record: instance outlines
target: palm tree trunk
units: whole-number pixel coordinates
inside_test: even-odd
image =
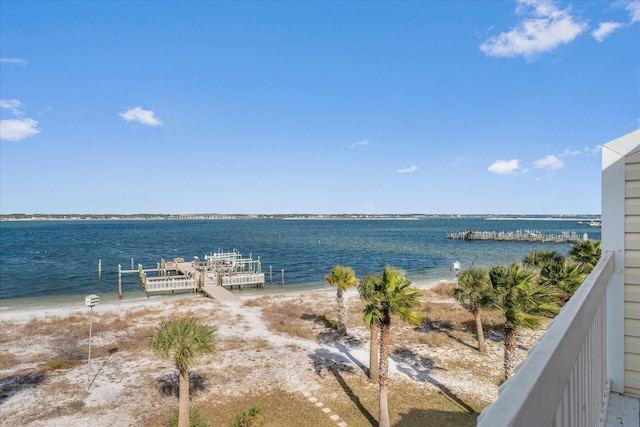
[[[189,375],[188,370],[180,371],[179,374],[179,406],[178,427],[189,427]]]
[[[482,323],[480,315],[480,309],[475,306],[472,310],[475,319],[477,335],[478,345],[479,352],[484,353],[486,352],[486,348],[483,330]]]
[[[376,325],[372,325],[371,329],[370,350],[369,378],[373,381],[379,381],[379,352],[380,348],[379,339],[380,330]]]
[[[390,330],[391,322],[389,312],[383,314],[383,316],[380,327],[380,360],[379,364],[380,368],[379,377],[379,427],[390,427],[387,392],[388,392],[388,367]]]
[[[344,302],[343,291],[338,286],[336,297],[338,308],[337,314],[337,318],[339,325],[339,335],[342,336],[346,335],[347,330],[346,323],[346,308]]]
[[[503,329],[505,334],[504,341],[505,350],[504,351],[504,358],[505,380],[513,376],[515,369],[515,363],[516,339],[516,330],[509,325],[505,324]]]

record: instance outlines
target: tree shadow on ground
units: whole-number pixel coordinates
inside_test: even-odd
[[[441,369],[436,366],[433,359],[419,355],[407,348],[404,348],[393,354],[391,358],[396,364],[398,370],[406,375],[416,381],[426,381],[434,385],[441,394],[445,396],[453,403],[469,414],[476,414],[475,409],[462,400],[456,394],[443,384],[436,379],[431,375],[432,371]]]
[[[156,380],[159,386],[161,393],[166,396],[170,396],[179,397],[179,374],[177,371],[165,376],[156,378]],[[194,373],[189,373],[189,394],[192,398],[196,393],[206,389],[206,377],[202,375]]]
[[[14,375],[0,379],[0,405],[4,403],[11,396],[25,389],[38,387],[36,386],[43,382],[46,377],[46,372],[34,372],[23,375]]]
[[[448,425],[453,425],[461,427],[471,426],[475,426],[477,421],[477,415],[460,412],[451,412],[435,410],[416,409],[412,409],[405,413],[399,413],[401,420],[393,425],[395,427],[438,427]]]
[[[325,349],[317,349],[309,356],[312,360],[316,374],[323,377],[325,372],[331,373],[345,393],[354,404],[363,416],[370,422],[372,426],[377,426],[378,422],[362,403],[357,395],[353,391],[346,382],[343,377],[344,374],[354,374],[353,362],[346,357],[340,354],[333,353]]]

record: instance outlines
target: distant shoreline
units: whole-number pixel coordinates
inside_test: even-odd
[[[141,214],[121,215],[99,214],[40,214],[34,215],[16,214],[0,215],[0,221],[94,221],[147,220],[302,220],[306,221],[341,220],[412,220],[447,219],[451,220],[462,219],[480,219],[494,221],[579,221],[600,220],[600,215],[589,214],[579,215],[531,215],[527,216],[495,215],[449,215],[427,214],[404,214],[400,215],[384,214],[373,215],[347,214],[322,215],[304,214],[289,215],[285,214],[261,215],[243,215],[195,214],[176,215],[168,214]]]

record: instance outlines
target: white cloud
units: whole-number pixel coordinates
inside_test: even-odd
[[[16,99],[11,99],[7,100],[0,100],[0,108],[7,109],[13,114],[17,116],[22,116],[23,112],[19,109],[23,106],[22,105],[20,101]]]
[[[361,141],[360,141],[351,145],[350,148],[363,147],[367,147],[369,143],[369,141],[367,140],[363,140]]]
[[[510,31],[502,33],[495,37],[490,38],[480,45],[480,49],[488,56],[505,57],[523,56],[528,59],[552,50],[561,45],[569,43],[589,27],[586,23],[575,21],[568,8],[561,11],[551,0],[518,0],[519,4],[516,13],[528,15],[515,28]]]
[[[42,131],[37,127],[39,123],[35,120],[30,118],[22,118],[23,114],[21,109],[22,105],[20,101],[16,99],[12,99],[8,100],[0,100],[0,109],[5,109],[18,118],[0,120],[0,140],[18,141],[36,135]]]
[[[587,147],[585,147],[584,152],[590,155],[596,155],[600,154],[602,149],[602,145],[598,145],[593,148]]]
[[[130,109],[124,112],[119,114],[125,121],[129,121],[138,122],[146,125],[153,126],[157,126],[163,123],[162,121],[155,117],[155,113],[151,110],[143,110],[141,106]]]
[[[580,150],[573,150],[565,149],[565,150],[561,155],[560,153],[560,157],[563,157],[574,156],[582,154]]]
[[[27,65],[27,61],[22,59],[16,58],[0,58],[0,63],[5,64],[5,63],[10,64]]]
[[[38,128],[38,121],[28,118],[22,119],[12,119],[0,120],[0,140],[18,141],[36,135],[42,131]]]
[[[627,4],[625,8],[630,12],[631,16],[631,24],[635,23],[640,21],[640,0],[634,0]]]
[[[512,159],[507,161],[503,160],[499,160],[495,162],[490,166],[487,171],[502,175],[511,174],[517,173],[520,169],[520,164],[519,160]]]
[[[404,169],[397,169],[396,172],[399,173],[412,173],[417,171],[418,169],[418,167],[414,165]]]
[[[600,24],[598,28],[591,33],[594,38],[599,42],[601,42],[612,33],[619,28],[624,26],[624,24],[616,22],[608,21],[610,22],[604,22]]]
[[[554,155],[548,155],[542,159],[536,161],[534,164],[535,168],[544,169],[556,170],[564,168],[564,162]]]

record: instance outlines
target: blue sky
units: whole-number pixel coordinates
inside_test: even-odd
[[[295,213],[558,214],[600,214],[601,145],[640,127],[640,1],[468,1],[284,2],[22,1],[3,0],[0,9],[0,213]]]

